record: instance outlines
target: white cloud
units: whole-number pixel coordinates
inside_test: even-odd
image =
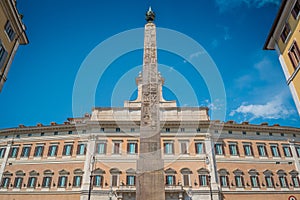
[[[220,12],[223,12],[231,9],[243,5],[241,4],[245,4],[249,7],[253,7],[260,8],[268,4],[279,5],[280,5],[281,0],[215,0],[216,3],[220,10]]]
[[[196,52],[190,55],[189,58],[190,60],[194,58],[196,58],[203,54],[205,54],[205,52],[203,51],[199,51],[197,52]]]
[[[231,111],[230,116],[233,116],[237,114],[241,114],[245,116],[243,117],[250,118],[249,121],[259,118],[266,119],[285,119],[292,115],[295,111],[287,108],[284,103],[284,94],[280,94],[270,101],[264,104],[250,104],[244,103],[235,110]]]

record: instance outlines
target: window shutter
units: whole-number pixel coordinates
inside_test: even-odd
[[[135,146],[135,153],[138,153],[138,143],[136,143]]]

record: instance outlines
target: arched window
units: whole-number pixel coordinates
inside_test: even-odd
[[[98,187],[103,187],[103,180],[104,182],[103,174],[105,174],[105,171],[100,168],[98,168],[94,170],[92,174],[94,175],[93,184],[93,186]]]
[[[176,179],[175,174],[177,174],[177,173],[174,169],[170,168],[169,167],[166,171],[165,169],[166,179],[166,185],[170,186],[175,185],[176,185]]]
[[[205,187],[206,185],[207,187],[210,181],[209,178],[209,171],[207,169],[203,168],[202,168],[198,170],[197,170],[199,177],[199,186]]]
[[[286,176],[286,174],[284,170],[278,170],[277,173],[279,179],[280,185],[282,188],[287,188],[288,186]]]
[[[37,179],[39,175],[39,173],[37,171],[33,170],[29,172],[29,176],[27,186],[29,188],[34,188],[36,187]]]
[[[1,188],[8,188],[11,181],[11,178],[13,174],[11,172],[7,171],[3,173],[2,183],[1,184]]]
[[[52,177],[54,174],[51,170],[45,170],[43,174],[44,174],[42,185],[43,188],[49,188],[51,187]]]
[[[229,187],[229,177],[228,179],[229,172],[225,169],[221,169],[218,171],[219,175],[220,183],[221,187]]]
[[[136,183],[136,171],[134,169],[130,168],[131,169],[126,170],[126,175],[127,173],[126,178],[126,185],[130,186],[134,186]]]
[[[14,187],[17,188],[21,188],[22,186],[23,181],[25,174],[22,170],[20,170],[15,173],[16,176],[14,182]]]
[[[73,173],[74,174],[73,181],[73,187],[81,187],[82,181],[82,175],[85,173],[80,169],[75,169]]]
[[[237,188],[241,188],[244,187],[245,183],[244,185],[244,177],[243,177],[244,175],[243,171],[242,171],[238,169],[237,168],[234,172],[233,170],[234,177],[235,175],[235,185]]]
[[[299,172],[295,170],[293,170],[288,173],[291,175],[292,183],[294,187],[295,188],[299,188],[300,187],[300,183],[298,175],[299,175]]]
[[[190,183],[190,174],[192,174],[192,171],[188,168],[184,168],[180,170],[181,174],[182,174],[183,186],[188,186],[192,185]]]
[[[250,170],[248,171],[250,172],[248,172],[250,176],[251,185],[253,188],[257,188],[260,187],[259,179],[258,177],[259,173],[256,171],[258,170],[252,169]]]
[[[268,170],[265,170],[263,173],[265,177],[266,185],[267,188],[273,188],[274,186],[274,182],[273,175],[272,171]]]
[[[59,171],[58,186],[58,187],[62,188],[66,188],[67,186],[68,179],[68,175],[70,174],[69,172],[63,169],[64,170]]]
[[[111,186],[115,187],[119,185],[119,177],[122,172],[117,168],[112,168],[111,170],[110,168],[111,178]]]

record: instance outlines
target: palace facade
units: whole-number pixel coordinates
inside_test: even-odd
[[[300,4],[299,0],[282,0],[281,6],[271,29],[265,44],[264,47],[265,50],[276,50],[279,57],[279,60],[286,78],[286,82],[289,87],[298,110],[300,116],[300,77],[299,73],[300,67],[300,54],[299,45],[300,35],[299,31],[300,25],[299,18],[300,8]]]
[[[49,125],[38,124],[30,127],[19,125],[19,127],[0,130],[0,199],[13,200],[41,199],[46,200],[58,199],[65,200],[76,199],[85,200],[89,199],[96,200],[136,200],[137,191],[143,192],[143,188],[148,186],[143,181],[147,181],[153,178],[151,174],[146,179],[139,177],[141,172],[137,167],[138,160],[142,160],[142,169],[152,169],[157,160],[162,161],[162,169],[156,170],[162,172],[163,180],[157,174],[157,185],[162,184],[164,195],[156,195],[168,200],[202,200],[206,199],[217,200],[225,199],[260,200],[270,199],[277,200],[288,199],[293,200],[300,199],[300,184],[299,180],[300,160],[300,129],[291,127],[283,127],[277,124],[270,125],[266,123],[255,125],[244,122],[240,124],[233,121],[222,122],[210,119],[207,107],[178,107],[175,101],[165,101],[162,94],[163,78],[158,75],[155,69],[148,67],[157,67],[154,18],[154,14],[150,12],[145,29],[144,71],[137,77],[138,91],[137,99],[133,101],[125,101],[124,107],[116,108],[105,107],[93,108],[92,113],[78,118],[70,118],[63,124],[57,124],[53,122]],[[144,82],[147,72],[154,82],[150,84],[157,84],[149,91],[157,95],[153,97],[159,106],[151,114],[145,109],[148,104],[144,87]],[[159,137],[141,142],[141,133],[146,133],[144,124],[159,128]],[[155,155],[153,159],[146,159],[152,151],[144,151],[145,148],[154,149],[159,148],[160,156]],[[161,188],[154,187],[152,182],[146,190],[153,193]],[[147,120],[157,114],[158,123],[154,119]]]
[[[19,46],[20,45],[24,45],[28,44],[28,40],[27,36],[25,32],[25,26],[22,21],[22,15],[18,12],[16,4],[17,4],[16,0],[1,0],[0,3],[0,93],[2,89],[5,82],[6,82],[8,73],[14,57]]]

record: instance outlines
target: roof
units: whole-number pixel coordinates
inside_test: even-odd
[[[276,17],[274,22],[273,23],[273,24],[269,33],[266,41],[263,48],[265,50],[274,50],[274,47],[270,48],[268,47],[271,40],[274,32],[277,26],[283,12],[287,2],[289,1],[286,0],[282,0],[282,2]]]

